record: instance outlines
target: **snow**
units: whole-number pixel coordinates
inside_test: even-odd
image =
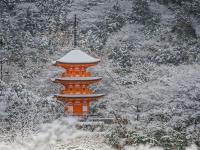
[[[164,150],[162,148],[154,147],[152,147],[148,145],[144,146],[145,145],[141,145],[136,147],[131,146],[127,146],[126,145],[125,150]]]
[[[33,3],[22,3],[17,5],[17,9],[21,10],[26,9],[24,10],[28,9],[32,11],[33,12],[39,12],[39,10],[35,4]]]
[[[115,150],[117,149],[110,146],[105,143],[105,139],[104,132],[92,132],[80,130],[76,129],[75,124],[78,123],[75,117],[64,117],[47,124],[43,124],[39,132],[35,134],[31,134],[29,135],[25,138],[18,137],[18,139],[12,143],[8,142],[9,143],[1,142],[0,145],[0,149],[3,150],[14,150],[12,149],[21,150],[31,150],[35,149],[40,150]],[[124,150],[164,150],[162,149],[164,148],[154,147],[150,145],[141,145],[137,146],[135,145],[125,146]],[[186,150],[198,150],[197,146],[192,145],[191,147],[187,147]]]
[[[54,65],[56,64],[56,61],[53,61],[51,62],[53,66]]]
[[[69,94],[71,95],[63,94],[59,94],[54,96],[69,98],[75,98],[79,97],[86,98],[99,97],[104,96],[104,94],[92,94],[88,95],[84,94],[74,94],[76,95]]]
[[[175,15],[169,8],[164,5],[158,4],[160,3],[153,2],[151,4],[150,2],[150,6],[149,4],[151,11],[152,11],[161,15],[161,21],[163,25],[172,24],[174,21],[175,23]]]
[[[55,82],[56,79],[52,78],[51,81],[54,82]]]
[[[80,50],[72,50],[63,57],[57,60],[56,62],[59,63],[70,63],[74,64],[83,63],[95,63],[100,61],[100,59],[94,58],[91,56]]]
[[[65,117],[54,121],[48,124],[43,125],[38,133],[29,135],[24,139],[18,138],[15,142],[9,143],[0,143],[0,149],[3,150],[14,150],[12,149],[21,150],[29,150],[33,149],[44,150],[58,150],[56,149],[65,150],[95,150],[93,149],[102,150],[113,150],[113,148],[104,143],[104,136],[99,132],[92,132],[77,130],[75,126],[77,120],[73,117]]]
[[[98,80],[103,78],[101,77],[66,77],[62,78],[59,78],[51,79],[52,81],[59,80],[72,81],[85,81]]]

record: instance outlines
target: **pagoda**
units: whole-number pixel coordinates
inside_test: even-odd
[[[103,78],[99,77],[92,77],[90,71],[89,73],[88,68],[97,65],[100,61],[100,59],[94,58],[91,56],[80,50],[75,49],[77,50],[72,50],[63,57],[55,61],[54,65],[60,67],[64,68],[65,71],[63,73],[60,77],[53,79],[53,82],[62,84],[64,88],[63,89],[60,93],[61,94],[55,95],[57,99],[65,104],[64,109],[66,115],[73,116],[86,116],[90,114],[91,114],[91,103],[105,95],[103,94],[95,94],[93,90],[90,87],[91,84],[97,83]]]

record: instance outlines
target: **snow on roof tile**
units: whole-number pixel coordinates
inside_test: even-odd
[[[99,80],[103,78],[101,77],[63,77],[59,78],[51,79],[52,81],[59,80],[72,81],[86,81],[95,80]]]
[[[100,59],[95,58],[91,56],[80,50],[73,50],[71,51],[65,55],[65,56],[61,58],[56,61],[58,63],[76,63],[74,64],[81,63],[95,63],[100,61]]]
[[[95,98],[93,97],[97,98],[95,97],[101,97],[105,95],[106,94],[73,94],[75,95],[69,94],[57,94],[53,96],[57,97],[70,98]]]

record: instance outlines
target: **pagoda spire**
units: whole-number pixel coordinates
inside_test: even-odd
[[[73,25],[74,31],[74,48],[76,48],[78,46],[77,41],[77,15],[75,13],[74,18],[74,27]]]

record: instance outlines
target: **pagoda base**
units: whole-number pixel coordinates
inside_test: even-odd
[[[94,113],[95,111],[94,107],[92,106],[91,105],[91,101],[81,100],[75,100],[71,101],[65,102],[64,110],[66,115],[71,116],[87,116],[91,113]]]

